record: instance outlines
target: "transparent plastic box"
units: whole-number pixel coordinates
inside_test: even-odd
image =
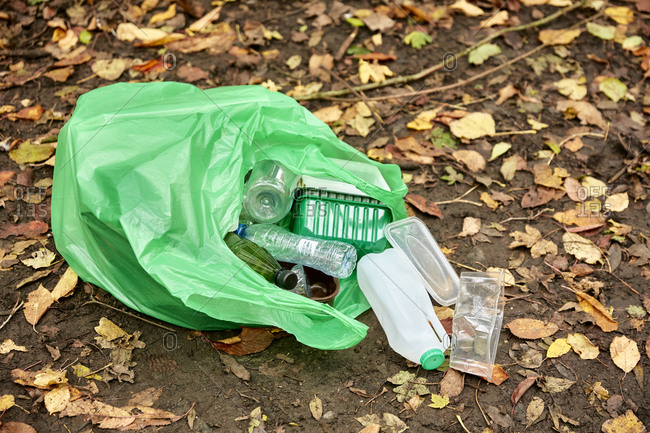
[[[491,379],[502,324],[504,307],[504,272],[461,272],[460,283],[453,321],[453,332],[450,357],[450,367],[460,371],[486,378]]]
[[[384,230],[385,235],[392,246],[398,250],[405,256],[424,282],[425,286],[431,297],[443,306],[450,306],[456,302],[459,285],[459,278],[425,224],[419,219],[415,217],[411,217],[388,224]]]

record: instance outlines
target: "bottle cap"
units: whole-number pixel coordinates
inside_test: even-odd
[[[444,361],[445,357],[443,352],[439,349],[435,348],[427,351],[428,352],[423,353],[420,359],[420,363],[425,370],[433,370],[439,367]]]
[[[236,234],[241,237],[245,237],[244,234],[247,227],[247,225],[243,224],[238,224],[238,227],[234,230],[235,234]]]
[[[295,288],[298,282],[298,278],[296,274],[292,271],[287,269],[280,269],[275,276],[275,284],[281,288],[288,290],[291,290]]]

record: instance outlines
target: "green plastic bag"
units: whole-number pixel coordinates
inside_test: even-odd
[[[378,164],[337,138],[330,128],[289,97],[257,86],[237,86],[203,90],[188,84],[163,82],[159,83],[119,83],[94,90],[80,97],[73,115],[61,131],[57,147],[52,200],[52,228],[57,249],[82,279],[102,287],[129,307],[162,320],[193,329],[212,330],[251,326],[276,326],[294,334],[301,343],[321,349],[341,349],[351,347],[364,338],[368,327],[353,318],[370,307],[356,284],[356,274],[341,282],[341,292],[331,307],[277,288],[246,266],[224,245],[223,238],[239,219],[245,175],[257,160],[270,159],[280,161],[295,173],[333,176],[351,184],[389,206],[396,220],[406,216],[403,198],[407,191],[398,166]],[[361,161],[378,166],[392,191],[386,192],[327,162],[326,156]]]

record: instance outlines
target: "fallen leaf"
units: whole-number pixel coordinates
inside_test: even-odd
[[[441,219],[443,218],[442,212],[436,203],[423,197],[419,195],[413,194],[408,194],[404,197],[406,201],[415,207],[421,212],[425,213],[429,215],[435,216]]]
[[[24,286],[25,285],[38,280],[50,274],[53,270],[53,268],[49,268],[51,269],[44,269],[36,272],[30,276],[22,280],[17,284],[16,288],[20,288]]]
[[[331,71],[334,66],[334,59],[332,55],[328,54],[322,55],[316,54],[312,54],[309,61],[309,69],[311,77],[316,77],[320,79],[325,82],[331,81],[330,74],[326,71]],[[359,69],[361,72],[361,65]]]
[[[381,428],[381,425],[379,424],[369,424],[357,433],[379,433]]]
[[[568,97],[569,99],[577,101],[582,99],[587,95],[586,78],[583,76],[578,79],[573,79],[565,78],[558,81],[554,83],[557,88],[558,92],[563,95]]]
[[[598,262],[602,262],[602,254],[599,248],[591,241],[575,233],[565,232],[562,238],[565,251],[580,260],[582,260],[589,264],[594,264]]]
[[[371,79],[373,82],[380,83],[385,81],[387,76],[393,76],[394,74],[387,66],[376,63],[370,63],[363,60],[359,60],[359,78],[363,84],[367,84]]]
[[[608,97],[615,102],[617,102],[625,97],[627,93],[627,86],[618,79],[611,77],[605,79],[599,83],[599,91],[603,92]]]
[[[539,376],[532,376],[527,378],[520,382],[511,395],[512,411],[513,412],[516,405],[523,395],[535,382]]]
[[[610,354],[615,365],[621,369],[626,373],[630,372],[636,366],[640,359],[640,355],[636,341],[631,340],[625,336],[616,336],[613,340],[610,346]]]
[[[177,73],[178,77],[190,83],[198,81],[209,78],[209,72],[205,71],[198,67],[193,67],[185,65],[181,65],[178,69]]]
[[[487,415],[497,424],[505,429],[508,429],[514,426],[514,422],[510,416],[502,412],[497,407],[489,405],[486,410]],[[483,433],[489,433],[484,431]]]
[[[22,259],[21,261],[24,265],[29,266],[35,269],[45,268],[50,266],[56,257],[54,253],[45,248],[40,248],[39,250],[31,254],[31,258],[27,259]]]
[[[154,14],[149,21],[149,26],[155,23],[162,22],[169,20],[176,16],[176,4],[172,3],[166,11],[159,13]]]
[[[74,66],[68,66],[63,68],[53,69],[43,75],[51,79],[56,82],[65,82],[74,72]]]
[[[57,347],[53,347],[49,345],[46,344],[46,348],[50,354],[51,356],[53,361],[55,361],[59,359],[61,355],[60,352],[60,351]]]
[[[258,328],[242,327],[242,331],[239,335],[239,340],[230,345],[219,341],[211,343],[214,348],[222,351],[228,354],[238,356],[261,352],[267,348],[272,343],[276,337],[270,332],[269,328]]]
[[[99,77],[110,81],[114,81],[118,79],[122,74],[126,68],[127,64],[126,60],[119,58],[108,60],[105,59],[97,60],[92,64],[91,68],[94,73]]]
[[[47,311],[54,301],[52,298],[51,293],[41,284],[38,289],[29,293],[27,301],[24,306],[24,314],[27,322],[34,326]]]
[[[491,156],[489,160],[490,161],[492,161],[496,159],[507,152],[507,151],[511,149],[511,144],[505,142],[502,142],[495,144],[493,148],[492,149]]]
[[[512,321],[504,326],[507,328],[516,336],[523,339],[538,339],[548,337],[554,334],[559,329],[557,325],[551,322],[545,323],[541,320],[526,318],[520,318]]]
[[[530,427],[540,417],[543,412],[545,407],[544,402],[541,398],[537,397],[533,397],[527,408],[526,413],[526,417],[527,427]]]
[[[473,150],[460,150],[452,152],[452,156],[458,161],[463,163],[470,171],[475,172],[479,172],[485,169],[486,165],[486,161],[481,154]]]
[[[557,245],[550,240],[547,240],[542,237],[541,232],[532,226],[526,225],[525,228],[526,232],[515,231],[509,234],[514,240],[509,246],[510,250],[521,246],[525,246],[531,250],[531,255],[533,258],[537,258],[547,254],[557,254],[558,250]]]
[[[483,377],[483,379],[490,383],[497,385],[497,386],[501,384],[510,377],[501,366],[497,364],[494,364],[493,367],[492,375],[490,379]]]
[[[541,163],[533,166],[534,181],[536,184],[550,188],[561,189],[563,183],[562,178],[566,176],[568,173],[562,171],[557,168],[553,171],[547,163]]]
[[[374,12],[370,15],[366,17],[361,18],[362,20],[370,30],[375,31],[384,32],[391,29],[397,23],[386,15]]]
[[[504,10],[500,10],[489,18],[484,20],[480,21],[480,28],[487,28],[495,26],[506,25],[509,23],[509,15],[508,11]]]
[[[634,14],[632,10],[627,7],[623,6],[619,6],[615,7],[607,7],[604,11],[605,14],[618,24],[626,25],[631,24],[634,20]]]
[[[388,433],[400,433],[408,429],[408,426],[397,416],[388,412],[382,414],[383,423],[385,426],[385,431]]]
[[[458,235],[458,237],[462,237],[471,236],[476,234],[480,231],[481,225],[481,220],[477,218],[471,217],[465,217],[463,221],[463,226],[462,230]]]
[[[446,371],[444,376],[440,383],[440,395],[445,396],[452,398],[460,395],[464,387],[464,382],[465,374],[451,368]]]
[[[76,364],[72,366],[72,371],[77,377],[101,381],[103,378],[99,374],[95,373],[88,367],[82,364]]]
[[[576,382],[571,380],[548,376],[546,376],[541,379],[539,384],[542,391],[549,393],[557,393],[562,392],[566,390],[572,386]]]
[[[424,46],[428,44],[432,43],[432,38],[428,34],[421,31],[414,31],[407,34],[404,38],[404,43],[411,46],[416,49],[420,49]]]
[[[611,332],[618,329],[618,322],[615,322],[611,314],[598,300],[591,296],[580,291],[575,291],[577,297],[581,308],[586,312],[594,317],[597,325],[605,332]]]
[[[559,338],[552,343],[547,350],[547,358],[556,358],[561,356],[569,352],[572,348],[567,342],[567,338]]]
[[[99,325],[94,328],[95,332],[104,338],[109,342],[123,337],[128,334],[122,329],[114,323],[105,317],[101,317],[99,323]]]
[[[628,208],[629,200],[627,192],[616,194],[611,196],[607,197],[605,204],[605,209],[614,212],[621,212]]]
[[[188,29],[192,32],[198,32],[205,28],[207,24],[218,19],[220,16],[222,6],[218,6],[208,12],[204,16],[200,18],[189,26]]]
[[[598,357],[599,353],[599,349],[594,345],[591,342],[587,337],[580,333],[572,333],[567,336],[567,344],[569,344],[575,352],[579,355],[581,359],[594,359]]]
[[[473,17],[479,16],[484,14],[484,11],[479,7],[464,0],[457,0],[456,2],[449,6],[449,9],[456,10],[463,12],[466,16]]]
[[[51,143],[34,144],[27,140],[22,143],[17,147],[13,149],[9,152],[9,157],[17,163],[20,164],[24,164],[38,162],[48,159],[54,153],[55,149]]]
[[[343,114],[343,111],[339,107],[339,105],[334,105],[325,107],[313,112],[315,116],[325,123],[330,124],[335,122],[339,120]]]
[[[309,403],[309,408],[311,413],[315,420],[317,420],[317,421],[321,419],[323,413],[322,402],[320,398],[316,396],[314,396],[314,397]]]
[[[3,355],[13,351],[27,352],[27,348],[23,346],[20,346],[16,345],[12,339],[5,339],[0,346],[0,355]],[[1,413],[2,409],[0,409]]]
[[[441,409],[445,407],[449,404],[449,397],[445,395],[446,396],[441,396],[437,394],[431,394],[431,399],[432,403],[427,406],[437,409]]]
[[[556,105],[556,109],[564,114],[566,118],[571,119],[577,116],[583,125],[589,124],[597,126],[604,130],[607,130],[607,123],[598,109],[590,103],[583,101],[559,100]]]
[[[625,414],[615,418],[605,421],[601,428],[603,433],[644,433],[647,431],[644,425],[631,410],[627,410]]]
[[[5,395],[0,396],[0,413],[3,413],[15,405],[15,399],[13,395],[9,394],[5,394]],[[5,424],[4,422],[0,428],[0,432],[4,433],[2,427],[6,425]],[[11,433],[11,431],[6,432]]]
[[[487,43],[480,46],[469,52],[468,57],[468,63],[475,65],[479,65],[483,64],[485,60],[496,55],[501,54],[501,49],[497,44]]]
[[[149,407],[153,405],[158,399],[162,394],[163,389],[161,388],[150,387],[133,395],[129,400],[128,404],[132,406],[144,406]]]
[[[552,30],[546,29],[539,32],[538,39],[545,45],[566,45],[570,43],[575,39],[581,34],[581,30],[577,29],[569,30],[571,29],[557,30]]]
[[[68,268],[60,279],[51,293],[53,300],[57,301],[61,298],[71,295],[76,285],[78,280],[78,276],[69,266]]]
[[[615,36],[616,27],[609,25],[602,25],[592,22],[588,22],[586,25],[588,32],[592,35],[604,40],[613,40]]]
[[[226,354],[219,352],[220,358],[225,367],[227,372],[232,372],[235,376],[244,381],[249,381],[251,376],[249,371],[232,357]]]
[[[47,392],[44,397],[44,403],[45,407],[50,414],[63,411],[70,401],[71,397],[70,390],[67,385],[63,385],[55,388]]]
[[[451,133],[458,138],[470,139],[474,139],[486,136],[491,136],[496,133],[495,126],[495,122],[492,116],[489,113],[473,112],[460,119],[452,121],[449,125]]]
[[[480,200],[484,202],[490,209],[495,210],[500,206],[500,203],[492,198],[492,197],[489,192],[483,191],[480,196]]]

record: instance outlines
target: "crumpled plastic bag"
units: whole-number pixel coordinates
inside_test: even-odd
[[[335,176],[390,206],[395,220],[406,216],[403,198],[407,191],[398,166],[379,164],[338,139],[331,129],[291,98],[258,86],[236,86],[203,90],[191,85],[172,82],[153,83],[121,83],[99,88],[80,97],[73,115],[61,131],[57,147],[52,200],[52,228],[57,248],[75,272],[84,280],[105,289],[129,307],[156,318],[191,329],[212,330],[251,326],[277,326],[296,336],[301,343],[321,349],[341,349],[351,347],[364,338],[368,327],[353,318],[370,307],[356,284],[356,274],[341,282],[341,292],[331,307],[273,286],[241,261],[226,246],[222,238],[238,222],[245,176],[257,160],[274,159],[298,174]],[[328,162],[326,157],[357,160],[378,166],[392,191],[385,191]]]

